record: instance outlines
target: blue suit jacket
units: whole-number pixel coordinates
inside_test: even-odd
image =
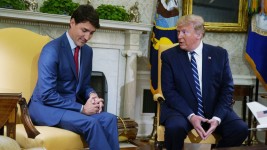
[[[53,126],[57,124],[60,120],[63,114],[66,110],[70,110],[79,112],[82,106],[88,98],[88,94],[94,90],[89,86],[92,68],[92,54],[93,56],[92,48],[86,45],[81,48],[79,77],[77,77],[75,69],[75,64],[71,48],[67,38],[66,33],[65,32],[62,36],[52,41],[45,45],[40,55],[38,66],[38,80],[29,104],[29,109],[30,115],[34,123],[38,125],[44,125]]]
[[[163,52],[161,56],[162,62],[162,70],[161,74],[162,86],[162,90],[165,100],[163,104],[161,104],[161,113],[160,120],[163,125],[165,121],[169,117],[173,115],[181,115],[187,117],[193,113],[197,114],[197,99],[193,76],[190,61],[187,52],[181,49],[180,49],[179,45],[175,47]],[[215,47],[207,44],[203,44],[202,73],[202,93],[205,116],[208,118],[215,116],[219,117],[223,122],[227,115],[233,116],[228,119],[237,119],[238,117],[233,111],[231,106],[232,102],[233,85],[233,81],[228,58],[228,54],[226,50],[220,47]]]

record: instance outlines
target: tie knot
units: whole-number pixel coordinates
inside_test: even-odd
[[[193,55],[196,54],[196,53],[197,52],[194,51],[190,52],[191,56],[195,56]]]
[[[78,45],[75,49],[75,51],[79,51],[80,47]]]

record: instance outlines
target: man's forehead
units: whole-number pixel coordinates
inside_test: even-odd
[[[189,25],[186,25],[182,24],[184,25],[179,25],[177,26],[177,30],[188,29],[186,30],[192,29],[193,26]]]

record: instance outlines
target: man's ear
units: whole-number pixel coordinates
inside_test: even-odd
[[[202,34],[200,33],[196,33],[196,37],[198,40],[202,39]]]
[[[70,27],[74,26],[76,23],[74,18],[73,17],[70,21]]]

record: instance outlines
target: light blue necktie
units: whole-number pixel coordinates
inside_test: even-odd
[[[198,107],[198,111],[197,113],[198,115],[204,117],[202,118],[206,118],[204,116],[203,105],[202,96],[201,92],[199,79],[196,60],[194,57],[194,54],[197,54],[194,52],[190,52],[191,56],[191,65],[193,73],[194,81],[197,93]]]

